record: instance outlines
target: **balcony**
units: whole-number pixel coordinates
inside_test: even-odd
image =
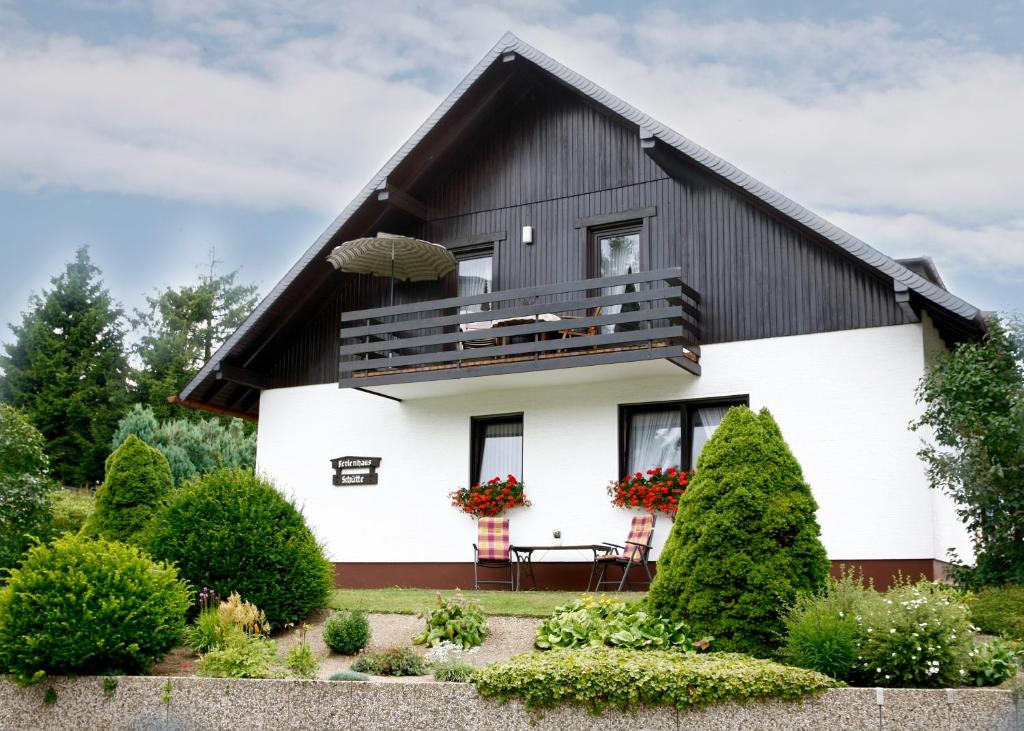
[[[388,393],[378,387],[582,367],[654,361],[667,362],[699,376],[700,295],[681,281],[681,269],[667,269],[346,312],[342,314],[339,385]]]

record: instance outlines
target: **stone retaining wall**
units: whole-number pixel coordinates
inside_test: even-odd
[[[609,712],[597,717],[577,708],[565,707],[547,711],[538,719],[517,703],[502,704],[479,698],[471,685],[412,682],[346,682],[143,677],[121,677],[112,692],[104,691],[104,677],[51,680],[29,688],[18,688],[8,681],[0,681],[0,729],[135,729],[276,729],[343,729],[347,731],[434,730],[580,731],[586,729],[629,729],[633,731],[754,729],[871,731],[916,730],[1024,731],[1024,713],[1010,691],[971,689],[929,690],[837,689],[801,702],[768,701],[748,704],[729,703],[683,712],[661,708],[644,709],[634,715]]]

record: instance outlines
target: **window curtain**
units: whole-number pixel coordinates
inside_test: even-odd
[[[690,462],[691,468],[696,468],[698,458],[705,445],[720,424],[728,410],[729,406],[715,406],[695,409],[692,415],[691,422],[692,433],[691,438],[691,457]]]
[[[483,444],[481,452],[480,468],[478,474],[478,482],[484,482],[496,476],[504,479],[510,473],[522,479],[522,455],[523,425],[521,421],[488,423],[483,425]]]
[[[635,413],[631,416],[628,451],[628,462],[630,473],[641,472],[660,467],[664,469],[680,466],[682,429],[681,424],[681,411],[677,408],[668,410]]]
[[[471,259],[459,260],[458,265],[457,293],[458,297],[477,295],[493,291],[492,284],[492,268],[493,258],[488,256]],[[478,305],[471,305],[461,308],[461,313],[479,312],[484,310],[486,306]],[[487,305],[486,309],[491,309]]]

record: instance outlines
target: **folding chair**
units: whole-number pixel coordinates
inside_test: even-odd
[[[648,560],[652,542],[655,517],[652,513],[632,517],[630,532],[625,542],[625,546],[604,542],[603,546],[608,546],[607,553],[595,557],[595,570],[600,566],[600,572],[594,590],[596,594],[603,585],[613,585],[617,583],[613,580],[605,581],[609,567],[618,565],[622,570],[622,575],[616,590],[621,592],[628,583],[631,589],[632,585],[628,580],[630,569],[636,565],[641,566],[646,574],[648,585],[653,580],[649,569]],[[612,552],[617,548],[619,552]]]
[[[491,517],[480,517],[478,524],[478,543],[473,543],[474,553],[474,587],[479,590],[481,584],[506,584],[510,586],[510,590],[516,590],[515,569],[510,553],[509,520],[505,518]],[[509,568],[509,580],[479,580],[479,568],[496,569]]]

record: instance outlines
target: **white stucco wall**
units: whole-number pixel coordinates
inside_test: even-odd
[[[967,537],[925,481],[923,467],[915,456],[921,438],[906,427],[917,412],[913,393],[925,363],[925,323],[703,346],[701,378],[680,370],[673,376],[545,387],[546,374],[532,374],[538,387],[409,400],[399,402],[330,385],[268,390],[261,396],[257,467],[296,497],[334,561],[469,561],[476,523],[450,506],[447,493],[467,482],[471,416],[518,412],[524,413],[524,475],[533,507],[510,512],[513,543],[548,543],[553,529],[562,529],[564,543],[622,541],[627,533],[630,513],[610,505],[604,489],[617,472],[618,404],[749,394],[751,408],[769,407],[801,464],[818,501],[823,540],[831,559],[943,558],[951,544],[964,549]],[[376,486],[334,487],[329,459],[343,455],[381,456],[380,483]],[[655,532],[655,556],[666,538],[670,524],[662,516]],[[553,560],[587,559],[555,553]]]

